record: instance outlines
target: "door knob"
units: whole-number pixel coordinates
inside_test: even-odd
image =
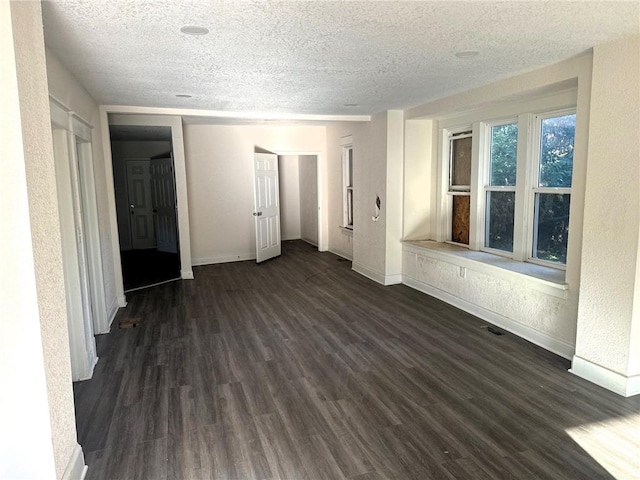
[[[262,216],[262,212],[255,212],[254,211],[253,216]]]

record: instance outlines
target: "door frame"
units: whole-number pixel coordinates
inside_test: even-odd
[[[326,160],[320,151],[314,151],[296,150],[294,151],[288,150],[273,149],[269,150],[278,156],[316,156],[317,182],[317,186],[318,196],[317,200],[318,210],[318,252],[328,251],[328,206],[327,202],[328,200],[324,194],[325,189],[327,186],[327,173]]]
[[[171,127],[172,143],[176,197],[178,240],[180,255],[180,273],[182,279],[194,279],[191,258],[186,172],[182,122],[182,116],[159,114],[141,114],[139,109],[129,107],[107,106],[99,106],[106,179],[110,230],[117,301],[120,307],[126,306],[126,299],[123,279],[117,221],[115,191],[113,172],[113,161],[111,148],[109,115],[113,116],[113,124],[139,126],[160,126]]]
[[[104,291],[99,229],[91,147],[91,125],[54,98],[50,97],[51,124],[56,166],[56,181],[58,192],[60,217],[63,254],[63,261],[65,265],[65,291],[68,314],[69,338],[73,381],[90,379],[98,359],[94,335],[109,331],[109,321]]]

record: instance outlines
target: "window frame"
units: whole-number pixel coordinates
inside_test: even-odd
[[[516,215],[518,204],[518,173],[520,165],[520,153],[517,147],[516,158],[516,181],[514,186],[490,186],[492,128],[517,123],[518,131],[517,146],[520,147],[521,130],[518,116],[514,116],[493,121],[481,122],[479,143],[481,144],[481,153],[478,160],[481,174],[480,184],[482,187],[482,191],[479,195],[478,201],[481,214],[481,220],[478,226],[479,230],[478,234],[480,243],[478,250],[508,258],[514,258],[514,253],[516,249]],[[506,192],[514,192],[514,230],[513,249],[511,252],[486,246],[486,238],[489,218],[487,208],[487,191]]]
[[[444,242],[463,247],[470,248],[475,234],[473,220],[474,200],[472,192],[474,188],[474,167],[477,163],[477,154],[474,140],[476,132],[477,126],[471,123],[467,123],[453,128],[448,128],[443,130],[443,158],[447,159],[445,168],[446,176],[444,187],[443,212],[442,218],[444,225]],[[452,140],[468,138],[472,137],[471,158],[471,178],[470,185],[456,188],[452,186]],[[453,196],[470,196],[469,244],[460,243],[452,240],[453,200]],[[467,134],[464,132],[471,132]]]
[[[343,218],[342,227],[349,230],[353,230],[354,226],[353,205],[353,188],[354,184],[353,179],[354,166],[353,147],[353,143],[346,143],[342,145],[342,160],[343,208]],[[349,169],[349,163],[351,163],[351,169]],[[352,222],[348,222],[350,218]]]
[[[473,250],[485,252],[522,262],[530,263],[566,271],[566,263],[553,262],[534,257],[536,227],[534,223],[535,217],[535,199],[537,193],[552,193],[573,195],[572,188],[560,187],[538,187],[540,160],[541,125],[544,119],[576,114],[576,104],[548,105],[518,109],[521,113],[516,114],[508,112],[502,115],[475,115],[472,122],[461,118],[459,123],[452,119],[448,119],[439,126],[441,140],[438,151],[440,162],[440,174],[438,214],[437,241],[448,243]],[[516,169],[516,187],[490,186],[489,172],[490,168],[491,127],[516,123],[518,127]],[[515,191],[513,252],[487,247],[485,241],[487,230],[487,191]],[[457,133],[472,130],[472,177],[469,191],[450,191],[451,164],[451,152],[450,139]],[[451,241],[452,195],[468,194],[471,198],[469,245]],[[576,166],[574,158],[573,175],[575,181]]]
[[[566,263],[554,262],[534,257],[534,250],[537,241],[536,208],[535,194],[559,194],[572,196],[573,182],[573,174],[575,171],[575,166],[572,162],[572,187],[539,187],[540,157],[540,151],[542,128],[542,120],[569,115],[576,115],[576,107],[570,108],[558,109],[535,113],[530,114],[530,126],[532,134],[528,153],[531,159],[529,166],[529,181],[527,185],[527,213],[528,225],[530,229],[526,246],[527,256],[526,261],[532,263],[566,270]],[[574,148],[575,146],[575,136],[574,138]]]

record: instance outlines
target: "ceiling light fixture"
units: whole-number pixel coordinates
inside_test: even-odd
[[[192,96],[193,95],[185,94],[176,94],[175,96],[179,98],[191,98]]]
[[[474,50],[470,50],[466,51],[460,51],[455,53],[455,56],[462,59],[466,59],[475,57],[479,55],[479,52]]]
[[[181,26],[180,30],[182,33],[190,35],[205,35],[209,33],[209,31],[207,28],[198,26],[190,25],[186,25],[182,27]]]

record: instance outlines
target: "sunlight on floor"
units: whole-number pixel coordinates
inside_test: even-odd
[[[640,479],[640,413],[624,417],[567,429],[566,433],[577,443],[594,459],[613,476],[619,480]]]

